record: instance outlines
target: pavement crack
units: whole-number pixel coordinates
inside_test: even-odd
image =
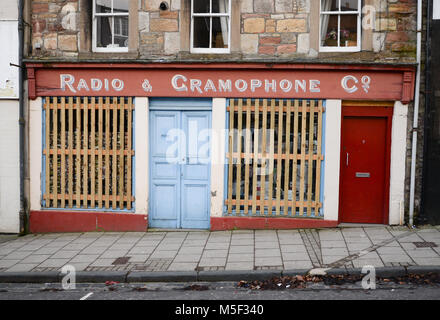
[[[317,242],[314,236],[310,230],[300,230],[299,232],[304,243],[311,260],[314,267],[321,267],[323,262],[322,258],[322,254],[320,246],[319,241]],[[319,235],[317,235],[317,236],[319,240]]]
[[[409,231],[380,242],[367,248],[358,251],[358,252],[349,255],[336,261],[326,265],[324,266],[331,269],[334,268],[338,268],[344,265],[348,262],[350,262],[358,258],[378,249],[379,248],[384,246],[401,238],[403,238],[412,234],[416,231],[415,230],[411,230]]]

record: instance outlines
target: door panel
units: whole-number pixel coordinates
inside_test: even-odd
[[[175,111],[153,111],[152,116],[153,134],[151,138],[151,141],[153,145],[152,152],[153,150],[152,157],[161,157],[165,158],[168,148],[173,145],[173,141],[168,136],[171,129],[179,128],[180,118],[180,113]],[[177,157],[177,150],[172,154]]]
[[[196,185],[198,184],[183,184],[183,193],[182,198],[183,202],[182,209],[182,228],[191,227],[189,226],[201,228],[206,227],[207,213],[209,209],[206,194],[209,192],[207,184]]]
[[[151,212],[150,224],[152,227],[167,228],[177,228],[180,224],[180,217],[178,213],[180,210],[180,203],[178,195],[180,194],[180,174],[178,162],[169,162],[166,157],[168,149],[176,142],[168,137],[168,133],[175,128],[179,128],[180,122],[180,112],[176,111],[152,111],[150,117],[150,141],[151,145],[150,152],[150,164],[151,168],[150,173],[151,199],[150,214]],[[178,156],[177,149],[172,156]]]
[[[355,117],[345,116],[343,119],[343,132],[341,150],[341,218],[342,222],[362,223],[384,223],[385,179],[386,174],[387,144],[387,118],[383,117]]]
[[[159,184],[154,184],[153,187],[152,194],[154,201],[154,206],[155,210],[153,210],[152,215],[153,220],[175,220],[166,222],[167,227],[176,227],[177,223],[177,215],[178,203],[175,196],[173,196],[177,194],[177,184],[172,184],[161,183]]]
[[[209,112],[194,112],[188,111],[182,113],[182,125],[183,129],[186,133],[187,158],[182,167],[182,187],[183,191],[182,198],[182,228],[209,228],[209,186],[210,164],[210,149],[209,151],[210,140],[206,132],[211,126]]]
[[[151,111],[150,118],[150,140],[151,146],[150,155],[150,181],[151,189],[150,210],[151,214],[150,223],[151,227],[166,228],[209,228],[210,192],[210,138],[208,134],[211,124],[211,111]]]

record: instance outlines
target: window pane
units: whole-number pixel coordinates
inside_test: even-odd
[[[337,34],[338,26],[338,15],[321,15],[321,45],[324,46],[329,46],[334,47],[338,46],[337,38],[338,32]]]
[[[228,48],[228,18],[226,17],[213,17],[212,20],[212,48]]]
[[[209,13],[210,11],[210,7],[209,9],[210,3],[210,1],[208,0],[194,0],[193,3],[193,13]]]
[[[131,1],[123,0],[113,0],[113,12],[119,12],[117,13],[126,12],[128,13],[128,9],[129,3]]]
[[[228,13],[229,7],[229,0],[212,0],[212,13]]]
[[[357,11],[358,9],[358,0],[341,0],[341,11]]]
[[[111,31],[112,19],[114,18],[108,17],[96,17],[97,21],[97,38],[96,43],[97,47],[107,47],[107,46],[112,44],[112,36]]]
[[[96,12],[99,13],[111,13],[111,0],[96,0]]]
[[[339,0],[321,0],[321,10],[322,12],[327,11],[339,11]],[[341,0],[343,1],[345,0]]]
[[[193,43],[194,48],[209,48],[210,22],[210,18],[208,17],[194,17]]]
[[[352,46],[357,46],[357,15],[353,15],[349,14],[351,15],[341,15],[340,20],[341,25],[340,34],[340,45],[341,47]]]
[[[115,17],[114,20],[114,43],[118,45],[120,47],[128,47],[128,17],[123,16],[125,17]]]

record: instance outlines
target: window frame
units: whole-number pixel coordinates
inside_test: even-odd
[[[127,53],[129,50],[129,45],[127,42],[127,47],[97,47],[97,17],[123,17],[127,16],[129,20],[130,12],[130,8],[127,13],[120,13],[116,12],[106,13],[96,13],[96,0],[93,0],[92,27],[92,51],[95,52]],[[112,19],[112,41],[114,44],[115,30],[115,26],[114,19]],[[130,24],[128,20],[128,36],[127,40],[129,41],[130,33]],[[113,12],[113,0],[111,0],[112,8]]]
[[[341,1],[343,0],[338,0],[339,6],[339,11],[322,11],[322,1],[319,1],[319,52],[357,52],[361,51],[362,30],[361,25],[362,1],[358,0],[358,7],[357,11],[341,11]],[[357,45],[350,47],[340,47],[340,19],[341,15],[354,15],[355,13],[357,16]],[[322,23],[321,15],[334,15],[338,16],[338,46],[335,47],[331,46],[322,46],[322,28],[321,21]]]
[[[229,54],[231,51],[231,6],[232,0],[228,0],[228,13],[211,13],[213,12],[205,13],[193,13],[194,4],[194,0],[191,0],[191,6],[190,10],[191,14],[190,29],[190,53],[213,54]],[[212,44],[212,17],[228,17],[228,48],[194,48],[194,17],[210,17],[210,34],[209,36],[210,40],[209,42],[211,47]],[[212,0],[208,0],[210,1],[210,11],[212,11]]]

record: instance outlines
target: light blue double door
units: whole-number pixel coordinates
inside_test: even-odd
[[[150,195],[149,226],[155,228],[175,228],[208,229],[210,225],[210,145],[211,111],[167,110],[151,110],[150,115]]]

